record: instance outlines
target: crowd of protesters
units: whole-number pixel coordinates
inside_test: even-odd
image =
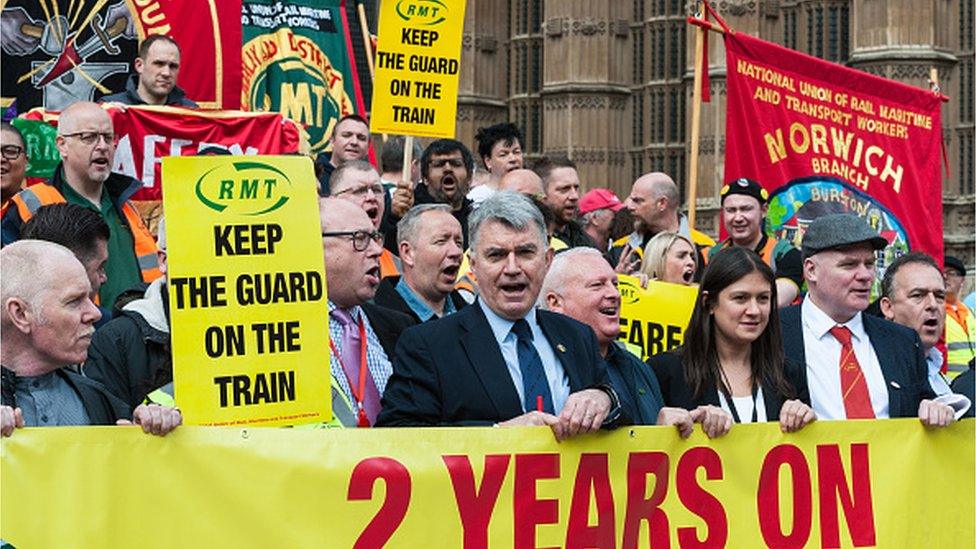
[[[902,255],[885,269],[879,300],[871,302],[878,277],[874,259],[889,243],[855,214],[824,215],[809,224],[797,246],[765,231],[768,194],[759,182],[743,178],[729,182],[720,193],[725,240],[717,242],[690,226],[680,207],[678,183],[659,171],[637,177],[625,199],[582,179],[570,158],[546,155],[526,166],[520,129],[509,122],[480,129],[473,147],[449,138],[413,150],[411,166],[403,165],[404,139],[385,141],[380,171],[367,161],[370,133],[366,119],[350,114],[333,125],[330,153],[315,162],[327,286],[333,418],[329,427],[547,425],[558,439],[622,425],[671,425],[686,437],[699,425],[710,438],[725,435],[736,423],[775,422],[788,434],[814,421],[916,417],[927,427],[944,427],[972,411],[975,318],[960,294],[966,271],[963,261],[948,256],[942,265],[918,250]],[[137,424],[148,433],[164,435],[182,423],[173,383],[164,222],[153,236],[129,200],[142,182],[114,172],[115,136],[111,119],[99,104],[78,101],[60,112],[56,144],[62,160],[51,180],[23,188],[28,152],[23,138],[10,123],[2,126],[2,310],[0,316],[3,436],[22,426]],[[619,339],[621,298],[617,285],[620,274],[698,288],[682,346],[644,360]],[[176,86],[181,50],[169,37],[144,40],[126,91],[103,99],[115,103],[194,106]]]

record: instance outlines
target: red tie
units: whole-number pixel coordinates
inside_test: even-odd
[[[846,413],[848,419],[874,419],[875,415],[872,406],[866,381],[851,343],[851,331],[845,326],[836,326],[830,329],[830,333],[840,342],[842,346],[839,364],[841,385],[843,401]]]

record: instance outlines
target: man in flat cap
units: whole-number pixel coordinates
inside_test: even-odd
[[[802,240],[803,270],[809,293],[801,305],[787,308],[781,312],[782,334],[785,353],[790,359],[805,364],[812,407],[820,419],[864,419],[918,416],[925,426],[944,427],[956,419],[953,408],[936,400],[927,378],[927,370],[918,334],[911,329],[880,318],[862,314],[868,306],[875,275],[876,251],[884,248],[888,242],[854,214],[836,214],[819,217],[808,228]]]
[[[741,246],[755,251],[774,272],[776,277],[778,307],[789,306],[799,294],[803,279],[802,257],[799,251],[787,240],[779,240],[764,231],[764,222],[768,206],[768,192],[756,181],[745,178],[739,178],[724,186],[720,192],[723,224],[728,237],[711,248],[706,256],[706,261],[721,249],[731,246]]]

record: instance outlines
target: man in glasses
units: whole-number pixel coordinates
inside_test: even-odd
[[[0,208],[0,215],[4,215],[10,204],[10,199],[20,191],[23,186],[28,159],[24,140],[22,135],[16,127],[7,122],[2,122],[2,129],[0,129],[0,153],[2,153],[2,162],[0,162],[0,200],[2,204]]]
[[[333,416],[344,427],[368,427],[374,424],[380,409],[380,398],[392,373],[391,358],[401,332],[415,322],[408,316],[370,303],[380,282],[379,259],[382,249],[382,236],[362,209],[349,201],[338,198],[321,198],[319,204],[328,297]]]
[[[378,173],[372,165],[363,160],[351,160],[343,164],[332,172],[329,182],[329,195],[356,204],[365,212],[372,224],[372,230],[378,231],[384,217],[385,205],[384,201],[385,191]],[[382,249],[380,257],[380,277],[395,276],[401,273],[400,259],[387,249]]]
[[[112,171],[116,146],[113,125],[110,117],[99,105],[89,102],[76,102],[62,112],[59,119],[56,144],[62,160],[51,179],[45,184],[33,185],[23,190],[12,199],[14,206],[7,211],[0,225],[4,245],[19,239],[21,227],[43,205],[66,202],[81,205],[99,214],[109,227],[108,258],[105,271],[108,278],[99,291],[99,305],[111,309],[120,293],[142,282],[151,282],[162,275],[158,267],[156,242],[129,199],[143,185],[139,180]]]

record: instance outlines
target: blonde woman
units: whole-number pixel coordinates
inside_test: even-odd
[[[692,242],[685,237],[675,232],[666,231],[657,234],[649,241],[644,250],[641,273],[649,279],[684,285],[692,285],[697,267],[697,252]]]

